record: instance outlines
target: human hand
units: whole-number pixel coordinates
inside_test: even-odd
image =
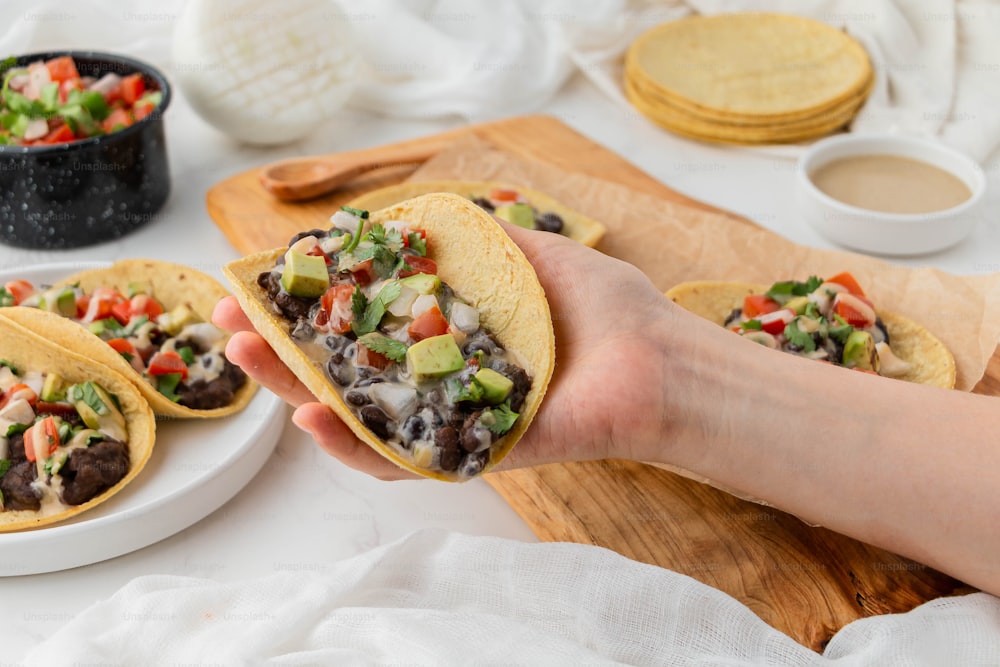
[[[502,223],[533,265],[549,301],[556,338],[556,368],[545,399],[530,428],[497,469],[508,469],[555,462],[609,458],[636,458],[638,446],[662,435],[664,426],[665,340],[676,314],[670,304],[638,269],[553,233],[531,231]],[[297,408],[292,421],[310,434],[323,449],[347,465],[382,479],[404,479],[416,476],[394,465],[361,441],[329,408],[317,402],[254,329],[233,296],[218,303],[212,321],[234,333],[226,349],[227,357],[255,380]]]

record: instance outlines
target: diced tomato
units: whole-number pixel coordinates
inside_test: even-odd
[[[149,99],[141,99],[134,104],[132,109],[134,121],[138,122],[149,116],[155,108],[155,106]]]
[[[779,304],[768,296],[760,294],[750,294],[745,296],[742,312],[743,316],[747,318],[755,318],[762,314],[773,312],[781,308]]]
[[[86,324],[112,316],[112,307],[116,304],[126,301],[125,297],[115,289],[102,287],[94,290],[92,294],[77,301],[77,308],[79,313],[82,304],[85,308],[84,313],[80,318],[82,323]]]
[[[448,332],[448,322],[444,317],[439,307],[435,305],[420,315],[412,321],[408,328],[408,333],[414,341],[418,341],[435,336],[442,335]]]
[[[181,373],[182,380],[188,376],[188,368],[184,361],[177,352],[171,351],[159,351],[153,355],[149,362],[147,370],[150,375],[157,376],[175,373]]]
[[[125,354],[131,355],[134,357],[138,355],[136,348],[131,342],[123,338],[115,338],[107,341],[108,345],[117,352],[124,355]]]
[[[163,308],[155,299],[146,294],[137,294],[130,299],[121,301],[113,304],[110,309],[111,315],[123,325],[127,324],[134,318],[145,315],[151,320],[153,320],[165,311]]]
[[[129,322],[131,315],[131,308],[129,302],[125,301],[113,304],[110,309],[112,315],[120,324],[125,325]]]
[[[328,326],[331,331],[339,333],[344,333],[350,330],[350,324],[353,318],[352,303],[352,296],[355,290],[355,286],[347,283],[338,283],[330,287],[320,299],[321,307],[317,315],[317,326]]]
[[[60,445],[60,439],[57,425],[54,418],[49,416],[35,423],[24,432],[24,453],[28,461],[35,462],[40,454],[46,459],[54,453]]]
[[[826,282],[830,282],[835,283],[847,288],[848,292],[855,295],[864,297],[865,293],[856,280],[850,272],[842,272],[826,280]]]
[[[850,325],[861,328],[872,326],[875,322],[875,314],[872,302],[865,297],[846,293],[838,293],[834,300],[833,308],[835,313],[845,320]]]
[[[122,100],[128,105],[134,105],[139,99],[145,91],[145,84],[141,74],[136,73],[127,76],[123,78],[119,89]]]
[[[786,325],[794,319],[796,315],[791,309],[783,308],[769,313],[766,313],[757,318],[761,324],[762,330],[773,335],[779,334],[783,332]]]
[[[373,265],[373,259],[370,258],[355,265],[350,269],[357,284],[363,286],[370,284],[377,278]]]
[[[437,265],[435,261],[426,257],[414,256],[405,256],[405,262],[411,268],[407,269],[405,267],[398,272],[398,277],[403,278],[421,273],[437,275]]]
[[[27,384],[21,383],[17,383],[12,386],[5,392],[0,395],[0,410],[9,403],[15,400],[22,399],[27,401],[32,407],[37,403],[38,397],[36,393]]]
[[[495,188],[490,191],[489,196],[490,199],[495,201],[516,202],[520,199],[520,194],[516,190]]]
[[[76,138],[74,133],[70,127],[64,123],[57,128],[51,131],[36,143],[43,144],[54,144],[72,141]]]
[[[383,370],[391,364],[391,360],[380,353],[374,352],[361,343],[357,343],[357,348],[356,363],[360,366],[368,366]]]
[[[19,304],[34,293],[35,289],[32,283],[26,280],[18,279],[4,283],[4,288],[13,296],[15,305]]]
[[[116,127],[127,127],[133,124],[133,120],[131,114],[123,108],[115,108],[102,123],[102,127],[106,132],[110,132],[114,131]]]
[[[332,265],[332,261],[329,256],[322,249],[319,245],[314,245],[306,254],[310,256],[319,256],[323,257],[326,264],[328,266]],[[139,116],[136,113],[136,121],[140,120]]]
[[[75,64],[73,58],[69,56],[63,56],[48,60],[45,65],[49,72],[49,75],[52,81],[61,82],[68,80],[81,78]]]

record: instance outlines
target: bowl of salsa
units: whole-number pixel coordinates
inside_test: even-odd
[[[170,85],[161,73],[146,63],[120,55],[88,51],[31,53],[0,60],[0,243],[29,248],[60,249],[94,244],[117,238],[149,222],[165,203],[171,190],[163,118],[171,97]]]

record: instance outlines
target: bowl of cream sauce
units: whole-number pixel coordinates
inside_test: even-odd
[[[966,237],[980,219],[986,184],[984,172],[974,160],[960,152],[936,141],[912,136],[881,134],[844,134],[817,142],[799,159],[796,172],[796,196],[805,220],[825,237],[838,244],[867,253],[898,256],[925,254],[952,246]]]

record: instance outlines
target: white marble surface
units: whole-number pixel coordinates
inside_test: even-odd
[[[231,501],[203,521],[155,545],[106,562],[58,573],[0,579],[0,664],[14,664],[34,644],[92,602],[108,596],[132,577],[153,573],[185,574],[226,580],[264,575],[280,570],[321,570],[329,564],[426,526],[533,541],[531,531],[485,482],[478,480],[459,486],[422,482],[383,483],[354,472],[327,456],[289,422],[267,467]],[[74,251],[42,252],[0,246],[0,270],[47,262],[113,259],[142,256],[178,261],[220,275],[219,266],[238,255],[207,215],[204,205],[206,189],[228,176],[278,158],[362,148],[428,134],[460,125],[460,121],[402,122],[345,111],[314,134],[318,139],[271,150],[238,146],[199,120],[178,94],[166,116],[173,185],[172,196],[162,213],[149,225],[120,240]],[[834,247],[798,221],[793,200],[793,160],[756,151],[708,146],[673,137],[606,99],[580,76],[540,109],[620,154],[668,185],[689,195],[745,215],[801,244]],[[892,261],[909,266],[931,265],[960,274],[1000,272],[1000,163],[996,155],[986,167],[990,182],[986,217],[965,242],[939,254]]]

